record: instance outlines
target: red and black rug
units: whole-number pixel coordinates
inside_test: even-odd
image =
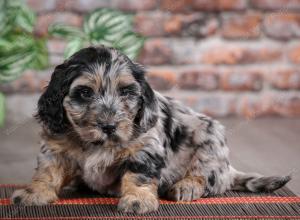
[[[300,197],[295,196],[289,189],[283,188],[273,193],[253,194],[255,193],[228,192],[221,196],[200,199],[192,202],[176,202],[161,200],[159,211],[141,215],[130,214],[119,212],[117,210],[118,199],[114,198],[103,197],[96,193],[91,191],[63,191],[59,200],[53,204],[42,206],[17,206],[11,204],[9,198],[14,190],[21,186],[11,185],[0,185],[0,219],[8,219],[45,220],[56,219],[60,220],[81,219],[300,219]]]

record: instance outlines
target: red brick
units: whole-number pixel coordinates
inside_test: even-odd
[[[236,102],[237,100],[235,95],[229,94],[225,94],[216,93],[212,94],[203,94],[205,95],[197,94],[191,95],[182,99],[184,103],[190,106],[195,110],[198,112],[206,114],[210,116],[217,117],[223,117],[233,115],[235,111],[236,106]]]
[[[200,52],[198,48],[198,44],[195,40],[182,38],[183,39],[176,39],[168,40],[169,46],[170,44],[171,53],[171,57],[170,62],[175,65],[180,64],[192,64],[199,63],[198,57]]]
[[[251,119],[266,115],[272,115],[273,113],[270,109],[270,104],[271,100],[268,96],[253,94],[248,94],[240,97],[236,108],[236,114],[239,115],[243,116],[249,119]]]
[[[211,44],[207,46],[202,50],[200,59],[202,63],[213,64],[246,64],[251,63],[270,62],[275,61],[280,59],[282,54],[281,48],[272,44],[263,43],[259,44],[255,44],[255,46],[252,46],[244,44],[241,45],[237,44],[231,44],[220,43],[216,44]]]
[[[210,64],[228,64],[230,65],[237,64],[268,63],[281,60],[283,47],[278,43],[266,41],[262,41],[258,43],[250,42],[252,43],[235,43],[233,42],[229,43],[216,39],[204,41],[200,43],[192,39],[184,39],[186,38],[178,39],[166,39],[159,38],[155,39],[150,39],[147,41],[140,57],[140,61],[146,64],[151,64],[155,65],[164,64],[195,64],[199,63]]]
[[[298,44],[294,44],[290,45],[288,52],[288,57],[291,62],[298,64],[300,64],[300,43],[296,43]]]
[[[45,1],[37,0],[25,0],[25,1],[30,8],[39,13],[40,12],[50,11],[55,9],[56,7],[56,0],[49,0]]]
[[[216,18],[208,17],[198,13],[192,13],[194,14],[182,15],[174,15],[170,17],[165,21],[164,26],[165,32],[168,34],[174,35],[178,35],[190,37],[192,36],[199,37],[206,37],[216,33],[217,30],[219,25],[218,26],[218,21]]]
[[[180,75],[178,82],[180,88],[183,89],[192,90],[196,89],[205,90],[213,90],[217,89],[218,85],[218,76],[216,71],[211,69],[203,69],[199,70],[189,70],[183,71]]]
[[[169,64],[192,64],[199,63],[199,55],[200,51],[199,51],[197,42],[195,40],[182,38],[181,39],[177,38],[170,39],[164,38],[149,38],[146,42],[142,51],[139,57],[139,61],[143,63],[148,65],[150,64],[154,65]]]
[[[182,25],[183,27],[182,20],[182,15],[175,15],[170,17],[163,23],[164,27],[163,27],[166,33],[173,34],[178,34],[182,33]]]
[[[64,59],[65,59],[63,55],[57,54],[50,54],[49,58],[49,62],[50,66],[56,66],[62,63],[63,63]]]
[[[237,100],[237,96],[234,94],[225,93],[211,92],[202,92],[173,90],[169,92],[162,93],[168,96],[173,97],[180,101],[187,106],[191,107],[196,111],[202,113],[215,117],[223,117],[227,116],[234,115],[236,110],[235,111]]]
[[[241,15],[231,15],[227,16],[227,15],[222,17],[223,24],[222,29],[222,33],[223,37],[228,38],[256,38],[260,36],[260,31],[261,21],[262,17],[260,13],[247,13],[249,14]]]
[[[281,11],[290,10],[299,10],[300,8],[300,1],[298,0],[251,0],[251,5],[256,8],[260,9],[269,10],[283,10]]]
[[[168,90],[172,88],[176,85],[176,75],[173,71],[167,70],[151,70],[147,73],[147,77],[148,81],[152,87],[153,88],[156,90]]]
[[[192,0],[161,0],[161,4],[160,7],[164,10],[170,11],[173,12],[177,12],[188,11],[190,9]]]
[[[167,15],[166,15],[162,13],[157,12],[149,14],[143,13],[139,13],[135,16],[134,21],[134,27],[135,31],[145,36],[161,36],[165,35],[165,33],[164,26],[163,26],[166,19]]]
[[[193,7],[195,10],[206,11],[217,11],[218,9],[218,0],[194,0],[193,3]]]
[[[300,89],[300,68],[276,68],[276,70],[271,71],[266,77],[266,78],[273,87],[279,89]]]
[[[111,0],[58,0],[56,6],[57,10],[63,11],[67,10],[68,11],[73,11],[83,13],[89,12],[98,8],[110,8],[111,6]]]
[[[144,64],[154,64],[152,65],[166,64],[171,62],[171,52],[170,45],[165,41],[161,39],[152,39],[146,41],[141,53],[139,57],[139,61]]]
[[[118,9],[125,11],[138,11],[151,10],[155,9],[158,5],[158,1],[156,0],[118,0],[113,0],[112,3],[112,7]]]
[[[118,10],[127,11],[132,11],[151,10],[155,9],[158,5],[158,4],[157,0],[142,0],[144,1],[136,0],[84,0],[61,0],[57,2],[57,6],[56,6],[58,10],[69,10],[84,13],[92,11],[98,8],[113,8]]]
[[[201,56],[201,62],[209,64],[236,64],[240,62],[240,60],[242,60],[244,52],[244,49],[237,47],[236,47],[216,46],[215,47],[207,49],[207,50],[202,52]]]
[[[37,23],[35,28],[35,32],[39,35],[46,36],[48,32],[48,27],[52,24],[57,23],[61,23],[73,26],[77,26],[78,27],[82,25],[82,20],[83,20],[81,16],[71,13],[67,12],[63,13],[57,12],[55,13],[53,13],[43,14],[39,16],[38,17]]]
[[[300,14],[294,13],[271,13],[267,15],[266,14],[264,21],[264,29],[267,35],[274,38],[281,39],[288,39],[296,37],[300,37]]]
[[[36,72],[37,71],[27,70],[17,79],[9,83],[1,84],[0,85],[0,90],[5,93],[7,94],[16,93],[32,93],[41,92],[44,87],[48,84],[52,71],[53,70],[48,70]]]
[[[203,37],[211,35],[216,32],[218,27],[218,23],[217,19],[209,17],[204,16],[200,14],[195,13],[186,15],[181,14],[177,14],[173,15],[155,12],[150,14],[140,13],[135,16],[134,22],[136,31],[146,36],[165,36],[170,35],[188,36]]]
[[[195,106],[192,106],[196,111],[209,115],[213,117],[222,117],[229,116],[235,114],[236,102],[236,96],[231,94],[209,94],[211,95],[202,96],[198,96],[198,100],[195,104]]]
[[[138,13],[135,17],[134,22],[135,30],[140,33],[146,36],[185,36],[189,37],[193,36],[198,37],[205,37],[213,34],[217,32],[218,26],[218,20],[212,17],[208,17],[198,13],[186,14],[171,14],[156,12],[152,13]]]
[[[50,39],[47,41],[47,45],[48,51],[50,54],[64,54],[64,51],[66,46],[66,42],[62,40],[54,39]]]
[[[220,11],[225,10],[223,11],[230,10],[245,10],[247,6],[247,1],[245,0],[194,0],[193,3],[193,8],[197,10],[204,11]]]
[[[246,95],[241,98],[238,104],[237,110],[237,114],[242,115],[248,118],[253,118],[261,116],[272,115],[278,115],[288,117],[296,117],[300,116],[300,94],[297,92],[264,92],[258,96],[253,94],[251,95]]]
[[[288,117],[299,117],[300,115],[300,96],[299,92],[292,92],[286,93],[288,92],[283,92],[281,93],[277,93],[272,95],[271,98],[272,99],[270,107],[270,111],[271,111],[275,114]]]
[[[261,71],[255,70],[248,70],[245,68],[235,69],[237,68],[231,68],[220,71],[220,88],[224,90],[233,91],[248,91],[246,90],[258,91],[262,89],[263,83],[263,75]]]
[[[246,9],[247,5],[247,0],[218,0],[218,5],[220,6],[218,6],[220,11],[225,10],[242,10]]]

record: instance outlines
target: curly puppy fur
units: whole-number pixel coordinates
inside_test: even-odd
[[[61,189],[79,177],[91,188],[99,192],[121,197],[118,206],[119,210],[127,212],[143,213],[157,210],[159,205],[158,196],[178,201],[190,201],[202,197],[223,193],[227,190],[245,190],[253,192],[270,191],[276,190],[284,185],[290,180],[290,176],[280,177],[263,177],[257,174],[245,174],[234,169],[230,164],[228,158],[228,150],[224,133],[224,127],[218,122],[202,114],[197,113],[172,99],[153,91],[145,79],[145,72],[143,68],[115,49],[102,46],[82,49],[55,69],[48,87],[39,99],[37,117],[43,128],[42,135],[43,142],[38,159],[38,166],[31,183],[27,188],[16,191],[11,198],[14,203],[38,205],[50,203],[56,200]]]

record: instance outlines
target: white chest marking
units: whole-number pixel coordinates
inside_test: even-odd
[[[107,186],[111,185],[113,183],[117,176],[113,173],[109,173],[107,172],[107,168],[111,166],[114,163],[115,159],[115,154],[113,151],[105,149],[97,149],[99,150],[88,153],[82,166],[83,174],[83,178],[86,183],[87,184],[93,189],[101,193],[104,193]]]

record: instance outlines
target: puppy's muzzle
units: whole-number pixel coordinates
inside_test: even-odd
[[[116,130],[116,128],[117,128],[115,123],[105,123],[103,124],[103,123],[98,126],[102,129],[102,131],[108,135],[109,135],[113,134]]]

